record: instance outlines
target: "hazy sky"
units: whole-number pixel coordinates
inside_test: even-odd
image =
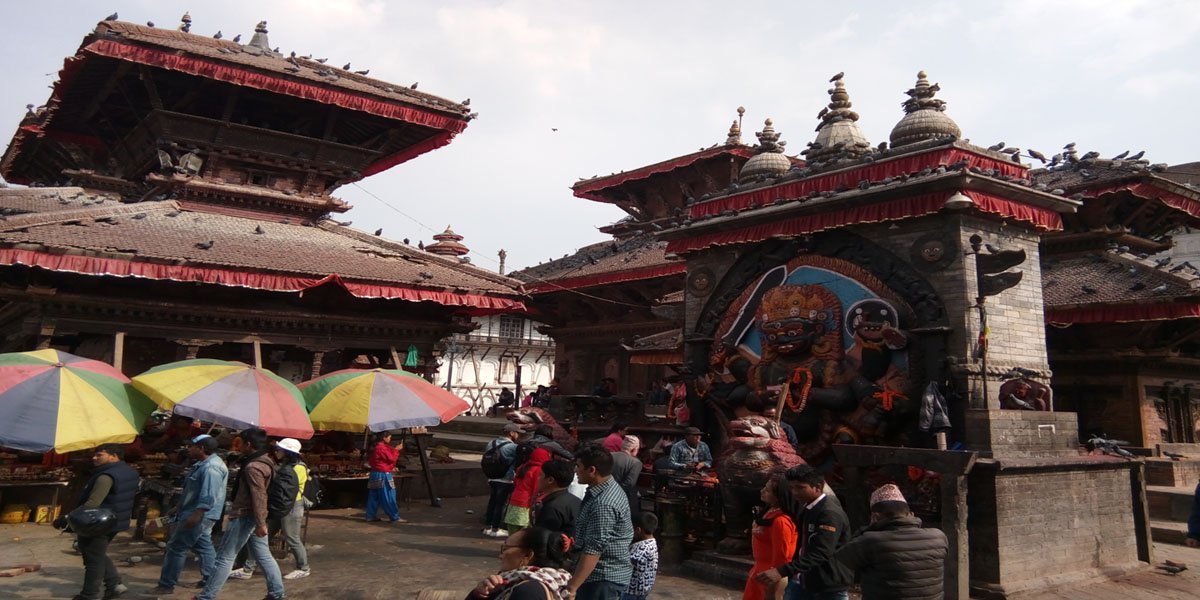
[[[28,103],[44,104],[62,62],[99,20],[116,9],[122,20],[174,28],[185,9],[192,13],[194,34],[250,35],[257,20],[268,20],[272,45],[372,70],[370,76],[405,85],[418,80],[422,90],[456,100],[470,97],[480,116],[452,144],[360,183],[413,218],[404,217],[352,185],[336,193],[356,206],[345,218],[367,232],[383,226],[386,237],[426,239],[450,223],[472,249],[475,265],[494,269],[497,249],[507,248],[509,269],[532,265],[604,238],[595,228],[624,216],[617,208],[572,197],[569,187],[579,178],[636,168],[722,141],[739,104],[746,107],[745,140],[770,116],[794,153],[811,140],[831,75],[842,70],[863,130],[874,143],[883,140],[902,114],[900,105],[918,70],[926,69],[967,138],[984,146],[1000,141],[1050,154],[1069,141],[1106,155],[1145,149],[1151,162],[1179,163],[1200,160],[1200,152],[1192,148],[1200,123],[1194,99],[1200,96],[1200,11],[1194,2],[1154,0],[877,2],[463,1],[424,2],[329,0],[175,2],[162,0],[0,2],[0,59],[6,82],[0,90],[0,136],[9,139]]]

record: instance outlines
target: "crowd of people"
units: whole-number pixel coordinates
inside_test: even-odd
[[[483,579],[468,597],[478,600],[537,598],[632,600],[647,597],[653,588],[658,565],[657,517],[652,511],[641,511],[636,482],[644,466],[636,457],[641,444],[624,423],[615,423],[605,437],[585,445],[573,458],[548,451],[517,425],[507,424],[502,435],[491,442],[485,455],[505,467],[501,476],[493,477],[484,535],[508,538],[501,550],[501,572]],[[754,523],[752,542],[754,562],[743,593],[744,600],[833,600],[847,598],[851,583],[859,580],[864,599],[941,599],[948,539],[939,529],[924,528],[895,484],[887,484],[874,491],[870,499],[871,522],[854,536],[838,499],[830,493],[821,472],[803,464],[769,480],[760,493],[763,509]],[[712,467],[712,454],[697,428],[686,428],[683,439],[673,443],[655,467],[680,473],[702,472]],[[578,496],[571,493],[572,477],[587,490]]]
[[[242,430],[237,439],[241,457],[231,496],[226,503],[230,470],[218,452],[218,439],[206,434],[194,435],[185,445],[191,464],[182,477],[180,497],[165,519],[173,524],[156,586],[141,595],[151,598],[175,594],[189,552],[198,556],[201,579],[190,586],[199,590],[193,599],[215,600],[229,579],[249,579],[258,568],[264,573],[267,591],[266,600],[282,600],[285,596],[283,581],[307,577],[311,573],[300,531],[305,512],[313,504],[308,492],[314,479],[300,456],[301,442],[288,437],[273,443],[262,429]],[[73,530],[84,564],[83,588],[72,600],[108,600],[120,597],[128,591],[107,551],[109,544],[117,534],[130,528],[140,475],[124,461],[126,446],[106,443],[92,451],[93,471],[74,510],[54,521],[56,528]],[[281,533],[296,561],[296,568],[284,576],[269,549],[270,538]],[[226,516],[219,548],[212,544],[212,530]],[[396,514],[393,492],[389,514]]]
[[[500,436],[488,444],[482,462],[491,488],[482,535],[503,539],[499,573],[485,577],[468,595],[473,600],[571,599],[594,600],[639,600],[652,593],[658,568],[657,515],[641,510],[637,481],[644,465],[637,457],[642,441],[617,422],[606,437],[584,445],[574,455],[558,444],[545,426],[530,432],[515,424],[506,424]],[[830,493],[820,472],[804,464],[768,481],[759,494],[764,508],[753,526],[753,563],[743,595],[745,600],[820,600],[845,598],[852,581],[859,580],[864,598],[941,598],[947,540],[940,530],[923,528],[896,486],[884,485],[871,494],[871,523],[854,537],[838,499]],[[238,434],[240,461],[227,503],[230,469],[218,452],[217,439],[200,433],[186,443],[191,465],[182,478],[182,491],[168,518],[173,524],[157,585],[144,595],[155,598],[176,592],[188,552],[200,558],[196,600],[215,600],[229,579],[249,579],[259,569],[264,575],[267,600],[284,599],[284,581],[308,577],[311,572],[299,530],[312,500],[306,492],[317,484],[301,458],[299,441],[287,438],[272,443],[264,431],[252,428]],[[107,443],[93,451],[94,469],[75,510],[55,524],[74,529],[85,568],[83,587],[74,600],[112,599],[127,591],[106,549],[114,536],[130,527],[139,474],[124,462],[124,446]],[[385,433],[378,436],[368,458],[370,469],[365,519],[376,520],[380,512],[400,523],[392,472],[404,444]],[[665,468],[691,473],[711,468],[713,458],[698,429],[689,428],[658,463]],[[297,568],[284,575],[269,549],[269,540],[280,533],[295,559]],[[219,547],[213,547],[212,531],[227,516]]]

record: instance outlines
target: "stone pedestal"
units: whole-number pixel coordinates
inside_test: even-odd
[[[1074,458],[1015,458],[978,461],[969,478],[970,577],[972,598],[1007,598],[1018,593],[1120,575],[1147,567],[1138,559],[1142,549],[1139,539],[1135,496],[1130,492],[1140,470],[1140,463],[1109,457],[1086,456]]]

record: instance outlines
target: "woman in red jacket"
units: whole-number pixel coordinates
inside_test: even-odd
[[[765,511],[755,522],[752,531],[752,550],[755,563],[752,567],[743,594],[743,600],[782,600],[787,583],[787,578],[781,579],[777,585],[770,589],[756,581],[755,575],[791,560],[795,553],[798,538],[796,525],[790,516],[782,509],[779,488],[783,477],[771,477],[760,493],[760,498],[766,506]]]
[[[510,496],[505,516],[505,522],[510,533],[514,533],[530,524],[530,511],[537,488],[537,483],[540,477],[542,464],[550,459],[550,452],[543,448],[536,448],[531,454],[529,459],[523,464],[517,467],[514,480],[514,488]]]
[[[377,435],[377,442],[369,456],[370,473],[368,480],[368,495],[366,503],[366,521],[375,521],[378,510],[382,509],[392,522],[404,523],[408,521],[400,517],[396,499],[393,472],[403,446],[402,440],[393,445],[391,442],[392,436],[390,432],[384,432]]]

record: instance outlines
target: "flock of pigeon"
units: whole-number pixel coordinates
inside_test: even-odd
[[[319,77],[334,82],[350,73],[366,77],[370,73],[369,69],[354,70],[348,61],[340,70],[326,65],[327,58],[315,58],[311,55],[298,56],[293,50],[286,59],[287,65],[283,67],[284,71],[294,74],[309,70]],[[470,98],[465,100],[456,105],[445,103],[435,96],[422,95],[423,102],[440,106],[450,110],[459,110],[465,114],[467,119],[477,118],[477,113],[469,112]],[[396,93],[400,91],[380,81],[355,79],[361,83],[371,84],[388,93]],[[235,46],[223,45],[216,50],[223,54],[233,54],[247,51],[245,46]],[[178,29],[185,32],[190,32],[191,20],[186,14],[183,23]],[[118,13],[114,12],[103,20],[107,21],[119,20]],[[219,30],[212,37],[218,41],[224,38],[223,32]],[[238,34],[230,40],[235,44],[240,44],[242,36]],[[408,86],[408,90],[417,90],[420,82],[414,82]],[[282,56],[277,46],[269,51],[276,56]],[[150,27],[156,27],[151,20],[146,25]]]

